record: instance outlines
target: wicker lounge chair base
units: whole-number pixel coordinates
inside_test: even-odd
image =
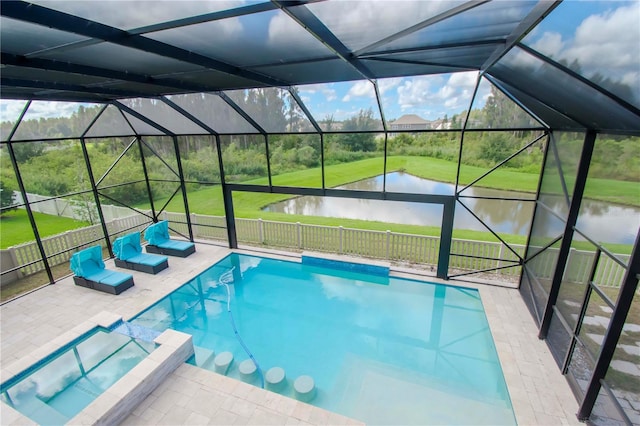
[[[195,244],[191,242],[175,240],[170,239],[168,224],[167,220],[163,220],[151,225],[145,230],[144,237],[147,242],[146,249],[147,253],[159,254],[184,258],[195,252]]]
[[[156,274],[161,271],[165,269],[169,266],[166,258],[160,263],[156,265],[147,264],[141,263],[137,263],[131,262],[127,260],[122,260],[115,258],[115,265],[118,267],[137,271],[152,274]]]
[[[166,247],[151,245],[145,245],[147,253],[151,253],[184,258],[195,252],[195,246],[191,243],[184,243],[191,246],[180,249],[170,247]]]
[[[76,285],[100,291],[112,294],[117,295],[121,293],[129,288],[134,286],[133,277],[130,277],[126,280],[117,284],[113,284],[103,283],[97,281],[93,281],[82,277],[74,276],[73,278]]]
[[[117,295],[134,285],[133,275],[117,271],[106,269],[102,257],[102,248],[96,245],[77,252],[72,255],[70,261],[70,268],[75,274],[73,278],[76,285],[108,293]]]

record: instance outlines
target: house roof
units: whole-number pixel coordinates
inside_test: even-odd
[[[392,122],[391,124],[400,125],[425,125],[431,123],[415,114],[405,114]]]
[[[294,88],[299,85],[423,75],[477,71],[550,128],[611,130],[638,133],[640,119],[639,32],[626,31],[624,38],[615,38],[610,31],[593,32],[599,45],[618,46],[628,55],[617,55],[619,62],[582,60],[580,46],[558,53],[558,49],[585,31],[577,31],[588,19],[563,20],[563,16],[586,16],[581,2],[486,0],[429,2],[421,1],[392,2],[292,1],[251,2],[183,1],[120,1],[84,2],[51,0],[45,2],[3,1],[1,11],[1,90],[3,99],[37,99],[106,102],[116,99],[264,87]],[[603,19],[617,15],[632,17],[638,2],[611,2],[607,10],[594,14]],[[564,36],[558,45],[550,43]]]

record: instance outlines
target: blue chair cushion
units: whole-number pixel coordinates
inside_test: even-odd
[[[113,250],[116,257],[121,260],[128,260],[142,252],[142,248],[140,244],[140,232],[135,232],[118,238],[114,241],[113,246]]]
[[[182,251],[186,250],[194,246],[194,243],[181,241],[172,240],[168,240],[168,241],[156,245],[159,247],[167,249],[172,249]]]
[[[123,283],[128,280],[132,278],[132,275],[116,271],[107,271],[111,273],[107,276],[103,277],[99,280],[96,281],[106,285],[116,286]]]
[[[70,260],[70,269],[75,275],[86,278],[90,275],[97,273],[106,268],[102,259],[102,249],[98,244],[73,254]]]
[[[167,221],[160,221],[156,223],[149,226],[146,230],[144,234],[144,238],[152,245],[158,245],[158,246],[164,242],[169,240],[168,223]]]
[[[106,279],[110,276],[111,276],[114,271],[103,269],[104,270],[97,271],[89,275],[84,275],[83,278],[84,278],[91,281],[100,282],[104,279]]]
[[[155,255],[151,254],[146,254],[142,253],[130,258],[126,260],[129,262],[151,266],[155,266],[159,265],[168,260],[166,256]]]

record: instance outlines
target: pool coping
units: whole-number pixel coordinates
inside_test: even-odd
[[[125,420],[135,409],[144,400],[170,375],[194,353],[194,349],[191,335],[168,329],[153,340],[157,347],[131,370],[102,393],[92,402],[66,423],[68,424],[118,424]],[[30,354],[2,369],[2,383],[9,381],[46,362],[52,355],[98,327],[109,329],[122,321],[122,317],[115,314],[103,311],[49,342]],[[2,408],[3,413],[2,420],[10,425],[37,425],[34,421],[7,404],[3,403]]]

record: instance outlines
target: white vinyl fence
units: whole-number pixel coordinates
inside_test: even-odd
[[[237,240],[241,243],[291,249],[336,253],[393,261],[432,265],[437,265],[439,245],[439,237],[404,234],[387,231],[373,231],[331,226],[326,226],[237,218],[236,223]],[[451,252],[462,256],[451,255],[450,267],[456,270],[475,271],[511,265],[517,258],[504,244],[500,243],[454,239],[452,243]],[[104,237],[100,224],[41,239],[51,265],[67,262],[73,253],[72,247],[88,245],[90,241]],[[2,271],[25,265],[19,275],[29,275],[45,269],[42,262],[26,265],[41,258],[35,241],[3,250]],[[195,238],[226,241],[225,217],[191,214],[192,229]],[[565,272],[565,281],[584,282],[588,279],[594,252],[571,249],[569,266]],[[624,269],[606,255],[601,255],[595,281],[604,286],[619,286],[624,275]],[[112,220],[106,223],[112,240],[126,230],[142,230],[151,223],[147,217],[138,214]],[[557,252],[556,248],[547,250],[532,261],[539,278],[552,278]],[[172,222],[170,227],[184,235],[189,234],[185,223],[185,214],[164,212],[160,218]],[[505,276],[516,276],[520,274],[520,266],[495,271]],[[520,256],[524,255],[525,245],[511,245]],[[617,255],[623,262],[628,262],[629,255]],[[11,274],[5,274],[3,281],[8,281]],[[8,257],[13,262],[5,262]]]
[[[238,242],[249,244],[284,248],[301,251],[305,250],[343,254],[393,261],[432,265],[437,265],[439,246],[439,237],[406,234],[387,231],[373,231],[331,226],[326,226],[252,219],[237,218],[235,222]],[[450,267],[458,270],[471,271],[502,267],[513,265],[517,258],[503,243],[456,239],[452,239],[451,253],[474,257],[450,256]],[[567,270],[564,279],[571,282],[586,282],[591,269],[594,252],[571,249]],[[594,281],[603,286],[619,287],[625,272],[624,268],[608,256],[601,254]],[[225,227],[224,217],[217,217],[191,214],[194,237],[221,240],[226,240],[226,230],[221,228],[204,228],[198,225],[204,224]],[[558,249],[552,247],[535,258],[535,269],[539,278],[550,279],[554,272]],[[519,276],[521,267],[512,267],[495,271],[499,274],[509,276]],[[162,217],[170,221],[177,220],[184,221],[184,214],[167,213]],[[512,244],[511,248],[523,257],[526,246]],[[172,228],[186,234],[186,224],[179,230],[179,224],[171,224]],[[630,256],[620,254],[616,257],[628,264]],[[206,230],[207,235],[200,234],[201,230]]]

